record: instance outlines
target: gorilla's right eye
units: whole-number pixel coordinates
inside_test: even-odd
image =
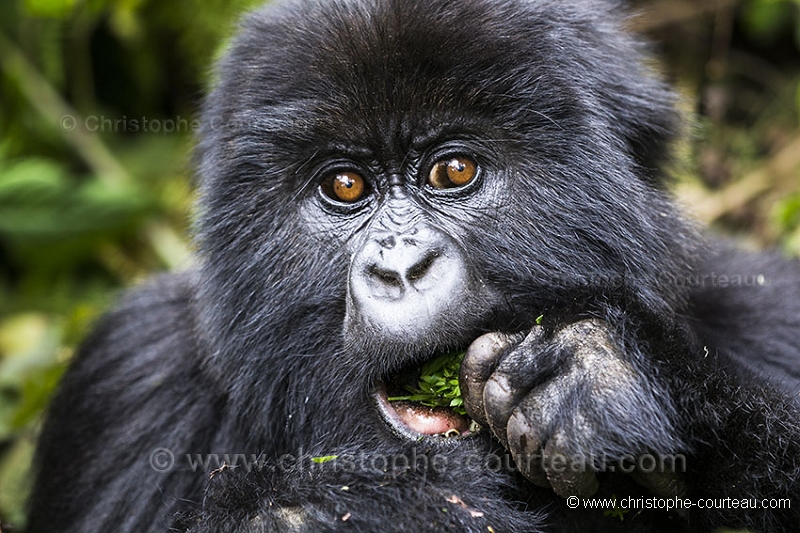
[[[363,177],[358,173],[351,171],[340,171],[332,174],[326,177],[321,184],[321,189],[324,194],[331,199],[338,202],[349,203],[354,203],[361,199],[367,191],[366,183]]]

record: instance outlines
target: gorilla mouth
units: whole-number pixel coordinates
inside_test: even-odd
[[[394,431],[404,437],[414,440],[429,436],[449,439],[470,436],[480,431],[480,426],[468,416],[460,405],[460,397],[451,407],[449,399],[432,398],[438,401],[433,402],[420,399],[418,395],[409,395],[415,384],[421,383],[421,377],[427,375],[431,363],[435,363],[440,357],[432,360],[421,366],[403,370],[389,379],[378,382],[374,394],[378,410]],[[441,379],[456,389],[448,395],[453,397],[458,391],[456,365],[456,376],[451,374]]]

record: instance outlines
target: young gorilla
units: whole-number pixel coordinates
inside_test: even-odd
[[[800,522],[800,418],[795,398],[800,371],[800,271],[796,263],[739,254],[702,240],[680,217],[665,191],[661,168],[677,126],[671,92],[645,69],[639,44],[619,31],[613,4],[541,0],[309,0],[265,9],[250,16],[218,69],[218,84],[206,103],[200,146],[200,265],[195,273],[166,276],[133,293],[100,324],[65,377],[41,437],[28,533],[46,532],[500,531],[708,531],[722,526],[767,532],[794,531]],[[470,421],[452,411],[387,400],[433,356],[467,348],[459,379]],[[588,495],[606,496],[714,499],[692,508],[591,510],[575,503]],[[252,454],[260,459],[256,468],[231,459],[194,470],[186,454]],[[791,508],[763,509],[779,498],[791,498]]]

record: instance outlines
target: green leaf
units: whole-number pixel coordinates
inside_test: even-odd
[[[466,415],[457,376],[464,356],[464,352],[453,352],[433,359],[427,362],[422,366],[420,378],[415,386],[406,386],[407,391],[412,394],[408,396],[390,398],[389,401],[402,400],[416,402],[429,407],[451,407],[457,414]]]
[[[388,396],[387,401],[391,402],[400,401],[409,401],[411,400],[411,396],[392,396],[394,397],[389,397]]]
[[[332,461],[338,458],[338,455],[330,455],[326,456],[311,457],[311,461],[317,464],[324,464],[324,463]]]

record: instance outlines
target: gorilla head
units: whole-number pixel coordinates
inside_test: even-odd
[[[659,189],[659,170],[675,121],[670,92],[643,69],[635,42],[619,33],[604,4],[536,2],[430,1],[306,2],[269,8],[250,16],[217,71],[218,83],[206,105],[201,145],[202,211],[199,223],[203,257],[203,332],[214,348],[206,365],[229,378],[241,412],[267,411],[251,425],[253,439],[279,435],[294,443],[387,433],[366,398],[379,382],[444,352],[463,349],[484,332],[527,332],[540,314],[551,324],[596,312],[598,303],[623,303],[663,316],[684,302],[685,294],[658,286],[660,270],[681,271],[689,247],[684,228]],[[325,424],[316,421],[326,405],[334,409]]]

